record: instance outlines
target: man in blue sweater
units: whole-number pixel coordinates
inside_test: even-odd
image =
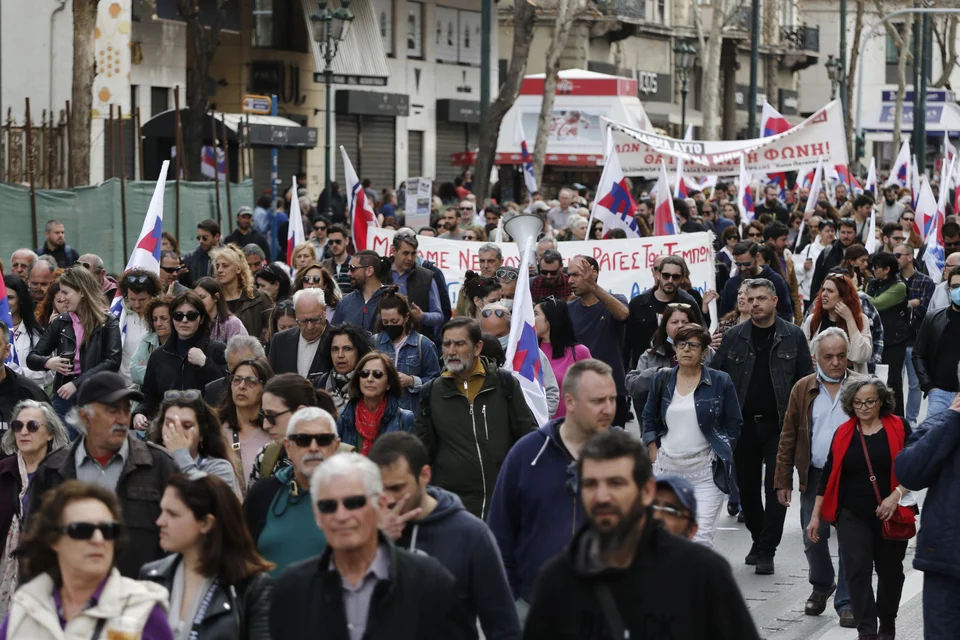
[[[510,588],[495,540],[484,522],[468,512],[455,494],[430,485],[431,475],[428,450],[414,434],[399,431],[378,436],[369,453],[369,459],[380,467],[385,494],[390,500],[389,508],[381,512],[380,530],[400,549],[433,557],[454,576],[460,600],[475,630],[477,618],[486,640],[521,640],[521,629]]]
[[[500,470],[488,515],[488,523],[497,540],[521,620],[525,618],[532,600],[535,580],[542,566],[566,547],[585,521],[582,504],[577,498],[576,464],[582,447],[594,434],[608,430],[615,416],[617,392],[611,367],[595,358],[577,361],[567,370],[561,387],[567,410],[565,417],[550,421],[538,430],[523,437],[511,448]]]

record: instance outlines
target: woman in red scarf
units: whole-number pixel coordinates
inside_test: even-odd
[[[366,456],[374,440],[381,434],[393,431],[413,432],[415,416],[411,411],[400,408],[399,403],[403,390],[397,371],[391,359],[381,352],[370,352],[359,361],[348,384],[350,400],[341,413],[337,423],[342,442],[353,446]]]
[[[817,543],[821,517],[837,526],[839,551],[860,639],[892,640],[895,636],[895,624],[904,580],[903,563],[908,541],[886,539],[882,533],[882,525],[896,514],[901,521],[914,522],[913,510],[898,505],[906,490],[894,476],[893,462],[911,432],[909,425],[894,414],[894,395],[888,386],[876,377],[851,377],[841,390],[841,405],[844,412],[854,417],[840,425],[834,436],[828,458],[821,475],[821,483],[806,534],[812,542]],[[874,595],[872,582],[874,564],[879,584]],[[877,490],[883,499],[878,501]],[[875,476],[875,487],[870,475]]]

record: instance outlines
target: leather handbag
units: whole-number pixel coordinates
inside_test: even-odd
[[[915,520],[908,522],[903,519],[898,506],[889,520],[881,522],[882,526],[881,533],[883,538],[889,540],[906,541],[914,537],[917,532]],[[857,430],[859,435],[870,476],[870,480],[874,490],[878,505],[882,503],[882,497],[878,487],[875,474],[873,470],[864,435],[858,425]]]

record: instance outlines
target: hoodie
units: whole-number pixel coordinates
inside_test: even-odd
[[[438,487],[427,486],[427,493],[438,501],[430,515],[409,523],[400,539],[396,541],[396,546],[410,552],[431,556],[442,564],[455,578],[459,597],[471,621],[471,627],[475,628],[478,616],[486,640],[520,639],[521,629],[513,598],[494,537],[483,521],[466,511],[459,497]]]
[[[488,516],[488,523],[498,543],[514,596],[531,602],[535,579],[543,565],[551,558],[562,552],[584,521],[582,505],[577,496],[574,460],[560,440],[559,429],[564,419],[557,419],[549,422],[538,430],[523,437],[511,448],[499,473]]]

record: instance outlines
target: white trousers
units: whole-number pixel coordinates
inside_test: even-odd
[[[716,522],[726,497],[714,483],[712,466],[715,455],[711,450],[686,458],[672,458],[660,449],[653,467],[655,477],[668,476],[678,476],[687,480],[693,487],[697,505],[696,518],[699,529],[692,540],[713,549]]]

